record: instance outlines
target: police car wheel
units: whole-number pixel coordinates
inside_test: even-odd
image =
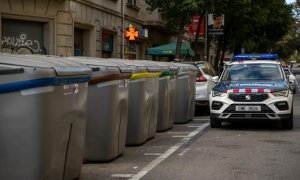
[[[287,119],[282,121],[282,128],[284,129],[288,129],[289,130],[293,129],[293,109],[292,109],[290,117]]]
[[[220,128],[222,124],[222,122],[215,118],[210,117],[210,127],[213,128]]]

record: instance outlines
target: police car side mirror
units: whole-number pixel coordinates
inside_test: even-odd
[[[294,83],[295,81],[295,77],[293,76],[288,76],[289,81],[290,83]]]
[[[212,77],[212,82],[217,83],[219,82],[219,76],[216,76]]]

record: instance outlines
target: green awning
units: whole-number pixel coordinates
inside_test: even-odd
[[[175,56],[176,47],[176,43],[171,43],[169,44],[163,45],[147,49],[147,54],[150,55],[166,56],[170,56],[171,55]],[[181,48],[180,54],[184,56],[189,56],[193,57],[195,56],[195,52],[188,46],[186,44],[182,43]]]

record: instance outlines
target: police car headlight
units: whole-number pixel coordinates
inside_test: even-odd
[[[272,95],[276,97],[283,96],[288,96],[289,90],[283,90],[281,91],[273,92]]]
[[[218,91],[212,91],[212,96],[214,97],[219,96],[217,97],[222,97],[226,95],[226,93]]]

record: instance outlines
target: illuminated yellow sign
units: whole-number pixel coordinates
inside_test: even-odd
[[[128,40],[135,40],[135,38],[137,38],[139,33],[138,32],[136,28],[134,28],[131,24],[129,27],[129,30],[126,31],[126,37],[130,39]]]

